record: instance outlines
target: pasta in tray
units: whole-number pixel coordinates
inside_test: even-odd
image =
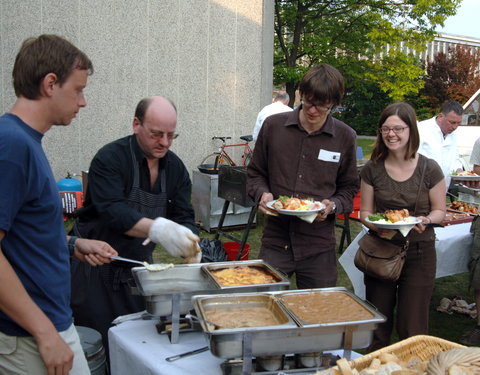
[[[224,286],[255,285],[260,284],[269,284],[278,282],[277,278],[268,272],[259,268],[255,267],[250,267],[241,267],[227,268],[219,270],[211,271],[212,275],[216,279],[218,283]]]

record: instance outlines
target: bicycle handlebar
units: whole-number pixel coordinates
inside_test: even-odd
[[[222,140],[223,143],[225,143],[227,139],[232,139],[232,137],[222,136],[214,136],[213,135],[212,140],[216,140],[217,139]],[[253,137],[250,135],[246,135],[248,136],[240,136],[239,138],[242,140],[246,141],[247,143],[253,141]]]
[[[213,140],[217,139],[221,140],[225,143],[227,139],[231,139],[231,137],[221,136],[213,136],[212,139]]]

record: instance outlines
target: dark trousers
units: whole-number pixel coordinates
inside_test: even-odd
[[[365,275],[364,280],[366,288],[366,299],[374,305],[388,320],[384,323],[380,324],[374,332],[373,341],[368,351],[376,350],[389,345],[396,317],[395,325],[400,341],[417,334],[428,334],[429,312],[429,307],[435,281],[436,263],[435,241],[428,242],[421,242],[411,243],[407,252],[407,258],[399,280],[392,282],[381,280]]]
[[[132,276],[131,269],[127,268],[117,267],[113,264],[107,264],[100,267],[92,267],[87,264],[74,259],[71,266],[72,282],[71,307],[73,311],[74,320],[74,324],[91,328],[99,332],[102,336],[102,340],[106,353],[107,362],[109,358],[108,331],[112,325],[112,321],[119,316],[133,313],[145,310],[145,301],[142,296],[132,295],[128,281]]]
[[[290,277],[295,273],[297,286],[298,289],[323,288],[336,286],[336,282],[338,274],[336,262],[335,250],[324,252],[318,254],[301,260],[295,261],[291,249],[286,250],[282,249],[281,250],[269,248],[262,246],[258,257],[272,266],[286,274]]]

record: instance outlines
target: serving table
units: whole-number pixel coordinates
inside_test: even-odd
[[[152,320],[134,320],[124,322],[111,328],[108,333],[109,339],[109,346],[111,375],[183,375],[199,374],[222,375],[222,371],[220,366],[224,359],[213,356],[209,350],[171,362],[167,362],[166,358],[204,347],[209,345],[202,331],[182,333],[181,340],[176,344],[171,344],[167,336],[158,334],[155,325],[158,321]],[[331,351],[331,353],[343,357],[343,350]],[[358,358],[361,354],[351,351],[351,359]]]
[[[468,271],[468,266],[470,250],[473,242],[473,236],[470,232],[471,223],[458,224],[435,228],[436,239],[435,243],[437,258],[436,278],[448,276],[466,272]],[[353,285],[355,294],[365,300],[365,287],[363,281],[363,273],[356,268],[354,264],[354,257],[359,247],[358,242],[363,235],[367,232],[367,228],[362,225],[362,230],[347,248],[339,259],[339,261]]]

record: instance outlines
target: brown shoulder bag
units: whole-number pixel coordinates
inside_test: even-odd
[[[404,264],[408,247],[408,241],[402,246],[368,233],[359,240],[359,248],[354,259],[354,264],[359,270],[368,275],[379,279],[395,281],[399,278]]]

